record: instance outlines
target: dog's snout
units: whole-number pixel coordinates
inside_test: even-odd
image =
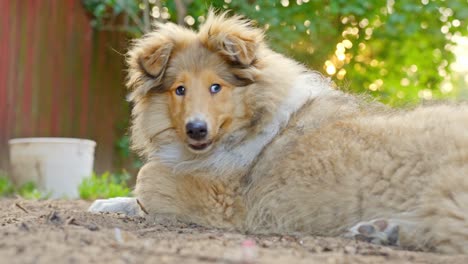
[[[196,121],[192,121],[186,124],[186,132],[187,134],[191,139],[198,140],[204,139],[207,136],[208,132],[207,123],[203,121],[197,120]]]

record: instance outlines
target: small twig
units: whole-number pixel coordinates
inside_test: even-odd
[[[74,217],[70,217],[72,218],[67,219],[66,224],[69,225],[78,225],[75,218]]]
[[[18,203],[15,203],[16,208],[17,207],[26,213],[29,213],[29,211],[27,210]]]
[[[148,212],[142,204],[138,199],[136,199],[137,203],[140,207],[144,213],[148,215],[149,213]]]

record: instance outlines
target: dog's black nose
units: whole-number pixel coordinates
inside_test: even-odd
[[[208,132],[207,126],[206,122],[198,120],[194,121],[193,121],[186,124],[186,132],[189,137],[195,140],[199,140],[203,139],[207,136]]]

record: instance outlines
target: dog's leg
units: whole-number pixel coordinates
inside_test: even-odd
[[[361,222],[351,227],[344,236],[379,244],[386,245],[400,245],[405,248],[421,250],[435,251],[442,253],[457,253],[468,254],[468,180],[465,176],[466,167],[453,169],[447,168],[442,171],[437,172],[433,177],[434,181],[424,189],[422,189],[418,207],[410,208],[407,212],[397,213],[387,218]]]
[[[348,232],[344,234],[344,237],[349,238],[353,238],[359,240],[368,242],[380,245],[393,246],[400,246],[400,224],[396,221],[384,219],[374,219],[376,220],[361,222],[348,229]]]
[[[372,243],[380,245],[397,246],[413,250],[434,251],[442,253],[459,253],[468,254],[468,223],[463,218],[453,219],[450,213],[446,215],[439,214],[430,216],[418,214],[418,217],[413,216],[407,219],[377,219],[369,221],[362,221],[348,229],[344,237]],[[436,212],[432,210],[431,214]]]
[[[129,216],[143,216],[144,212],[144,208],[143,210],[138,203],[137,199],[132,197],[116,197],[118,198],[103,199],[99,199],[93,202],[93,204],[89,207],[88,211],[94,213],[105,212],[120,213],[125,214]]]
[[[145,165],[140,171],[138,175],[135,192],[138,199],[150,214],[174,216],[178,219],[203,225],[232,229],[240,227],[243,221],[244,213],[244,208],[242,200],[236,193],[235,186],[228,183],[211,179],[202,175],[175,175],[171,170],[157,162],[152,162]]]
[[[347,233],[344,234],[344,237],[350,238],[354,238],[358,240],[374,243],[374,244],[395,246],[399,245],[399,232],[400,226],[395,222],[390,220],[382,219],[377,219],[371,221],[361,222],[355,225],[349,229]]]

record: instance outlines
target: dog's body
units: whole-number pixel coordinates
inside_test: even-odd
[[[423,107],[407,112],[392,110],[333,89],[330,82],[317,73],[311,72],[301,65],[270,50],[263,42],[262,32],[238,17],[228,18],[211,14],[198,33],[172,25],[165,25],[137,42],[129,54],[129,86],[132,90],[130,97],[134,102],[132,137],[134,145],[148,160],[137,176],[136,195],[150,213],[170,215],[202,225],[239,230],[252,233],[308,234],[330,236],[349,234],[376,242],[395,244],[399,227],[401,245],[405,247],[449,252],[468,253],[468,107],[464,105]],[[192,122],[205,123],[204,130],[192,130]]]

